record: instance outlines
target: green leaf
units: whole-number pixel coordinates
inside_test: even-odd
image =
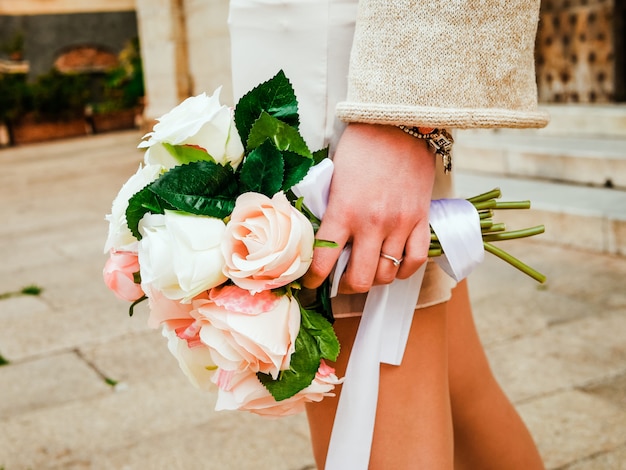
[[[290,366],[289,370],[282,371],[278,380],[273,380],[269,374],[257,373],[257,377],[275,399],[279,401],[289,398],[310,385],[314,379],[320,364],[319,350],[315,339],[301,326],[298,336],[295,342],[295,351],[291,357]]]
[[[240,177],[241,192],[251,191],[261,193],[271,197],[282,189],[284,170],[284,163],[282,153],[268,141],[267,141],[248,154],[241,168]]]
[[[155,183],[152,183],[135,194],[129,200],[129,204],[126,211],[126,216],[127,224],[134,237],[141,241],[142,237],[138,229],[139,222],[146,213],[163,214],[165,209],[174,209],[174,207],[168,204],[151,191],[151,186]]]
[[[281,372],[279,378],[275,381],[269,374],[257,373],[259,379],[274,398],[278,401],[286,399],[294,395],[311,384],[319,367],[322,357],[333,361],[337,359],[340,349],[339,341],[330,322],[321,314],[301,307],[301,324],[299,333],[295,343],[295,351],[291,358],[289,370]]]
[[[313,157],[314,163],[315,165],[319,163],[324,159],[329,157],[329,147],[325,147],[325,148],[313,152]]]
[[[326,278],[319,287],[315,289],[315,296],[312,300],[309,296],[309,303],[303,304],[301,299],[298,298],[301,308],[301,312],[303,310],[314,313],[323,317],[331,326],[334,322],[334,317],[332,311],[332,307],[330,295],[331,289],[331,282],[329,278]]]
[[[193,214],[210,216],[220,218],[225,218],[232,212],[237,194],[237,182],[233,169],[228,165],[223,166],[210,161],[198,161],[172,168],[149,186],[149,190],[168,204],[179,210]]]
[[[166,143],[162,144],[171,155],[181,164],[185,164],[197,161],[203,161],[203,160],[215,162],[214,158],[203,149],[188,145],[173,145]]]
[[[297,129],[291,126],[263,111],[253,125],[250,131],[247,141],[247,150],[253,150],[269,139],[279,150],[286,150],[312,159],[313,156],[306,143]]]
[[[334,317],[332,311],[332,305],[330,296],[331,288],[331,282],[328,276],[316,290],[316,301],[318,305],[315,310],[321,314],[324,318],[332,324],[334,321]]]
[[[308,310],[301,308],[302,320],[302,328],[316,341],[321,357],[332,361],[336,361],[340,348],[339,342],[331,323],[320,314],[314,311]]]
[[[163,214],[165,210],[172,210],[176,209],[198,215],[206,215],[221,218],[228,216],[232,211],[237,194],[237,183],[232,167],[219,165],[211,161],[204,160],[193,162],[173,168],[162,175],[130,198],[126,214],[127,224],[132,234],[140,241],[141,237],[138,228],[139,222],[146,213]]]
[[[298,183],[304,178],[314,162],[312,159],[289,151],[282,151],[285,166],[284,175],[282,186],[282,190],[286,191]]]
[[[251,129],[254,123],[259,117],[262,110],[286,123],[297,128],[299,124],[298,105],[294,90],[291,84],[282,70],[271,79],[259,85],[242,97],[237,104],[235,110],[235,121],[238,132],[241,137],[242,142],[246,142]]]

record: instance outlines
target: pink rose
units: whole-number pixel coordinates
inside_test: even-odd
[[[137,253],[111,250],[109,258],[105,264],[103,271],[104,282],[109,289],[120,299],[132,302],[142,297],[144,294],[140,284],[136,284],[134,280],[134,274],[139,272],[139,265]]]
[[[283,193],[279,192],[271,199],[259,193],[246,193],[238,197],[222,243],[222,250],[225,260],[224,273],[237,285],[252,292],[258,292],[283,286],[303,276],[311,264],[314,242],[314,234],[312,225],[305,216],[291,205]]]
[[[295,342],[300,326],[300,314],[298,302],[290,297],[277,295],[270,291],[265,291],[255,295],[235,286],[211,289],[210,301],[197,301],[198,307],[190,313],[197,319],[195,325],[202,343],[210,349],[215,364],[224,370],[262,372],[277,377],[280,370],[284,370],[289,367],[291,356],[295,350]],[[183,337],[192,338],[194,333],[191,327]]]
[[[148,326],[152,328],[157,328],[165,323],[171,328],[175,329],[181,326],[195,321],[191,314],[196,301],[209,299],[206,291],[201,293],[188,303],[183,303],[177,300],[172,300],[166,297],[158,289],[152,289],[147,293],[150,312],[148,320]]]
[[[277,402],[260,382],[254,373],[249,372],[236,374],[219,370],[211,379],[219,388],[215,410],[243,410],[266,416],[286,416],[299,413],[304,411],[304,404],[308,402],[320,402],[324,397],[336,396],[332,392],[336,386],[342,382],[335,374],[335,370],[322,360],[318,371],[312,383],[307,387],[290,398]]]

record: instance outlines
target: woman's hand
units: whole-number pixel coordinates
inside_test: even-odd
[[[390,283],[396,278],[408,278],[426,261],[430,238],[428,214],[434,178],[435,160],[425,141],[417,139],[392,126],[353,123],[348,125],[340,140],[334,158],[335,169],[330,190],[328,207],[316,238],[337,242],[340,248],[317,248],[314,253],[313,262],[304,279],[304,286],[311,288],[319,286],[332,270],[343,247],[348,243],[352,243],[352,255],[340,284],[340,293],[368,292],[372,285]],[[396,267],[393,261],[382,257],[381,252],[404,261]]]

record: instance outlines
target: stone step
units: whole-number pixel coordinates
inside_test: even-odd
[[[567,137],[581,137],[581,135],[592,135],[598,137],[626,138],[626,104],[541,104],[541,108],[546,110],[550,115],[550,122],[545,128],[531,131],[540,135],[547,135]]]
[[[494,174],[533,178],[550,181],[568,182],[599,187],[611,187],[626,188],[626,137],[601,137],[587,133],[573,137],[553,135],[532,131],[520,130],[516,131],[483,131],[457,131],[455,147],[455,167],[459,169]]]
[[[502,190],[502,201],[531,200],[531,210],[497,211],[495,219],[506,223],[508,229],[519,229],[543,224],[547,227],[545,233],[535,239],[605,254],[626,255],[626,191],[603,188],[597,188],[519,178],[472,173],[456,169],[455,174],[455,188],[459,197],[469,197],[497,187]]]

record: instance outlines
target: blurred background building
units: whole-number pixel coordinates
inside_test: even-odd
[[[4,56],[3,64],[10,68],[12,62],[23,62],[27,67],[29,75],[33,79],[48,72],[54,67],[64,73],[86,73],[103,71],[117,64],[117,56],[129,40],[138,36],[136,16],[133,0],[121,1],[99,1],[82,2],[60,1],[25,1],[21,0],[0,2],[0,42]]]
[[[0,73],[26,73],[31,82],[54,68],[63,73],[102,74],[119,65],[119,56],[130,41],[139,38],[146,96],[143,114],[149,121],[167,111],[185,97],[223,85],[223,100],[232,101],[229,79],[230,60],[227,21],[228,0],[94,0],[87,2],[79,0],[0,0]],[[540,101],[544,104],[614,104],[626,101],[625,7],[623,0],[543,0],[537,41],[537,78]],[[567,111],[581,114],[580,110],[571,107]],[[557,107],[557,118],[562,111]]]
[[[545,103],[600,103],[623,102],[626,98],[626,56],[624,49],[626,38],[624,1],[618,0],[543,0],[540,25],[538,31],[536,46],[537,75],[540,100]]]
[[[230,83],[230,54],[227,22],[228,0],[0,0],[0,145],[141,126],[148,129],[156,117],[165,113],[186,97],[223,86],[222,101],[234,105]],[[626,2],[622,0],[543,0],[536,44],[536,67],[539,101],[553,116],[550,125],[541,131],[463,131],[457,140],[456,152],[465,155],[455,164],[459,170],[506,177],[516,177],[604,188],[626,189]],[[618,244],[611,235],[602,242],[601,251],[626,252],[626,242]],[[58,128],[62,119],[65,127],[73,126],[72,135]],[[571,243],[579,247],[578,239],[572,235]]]

